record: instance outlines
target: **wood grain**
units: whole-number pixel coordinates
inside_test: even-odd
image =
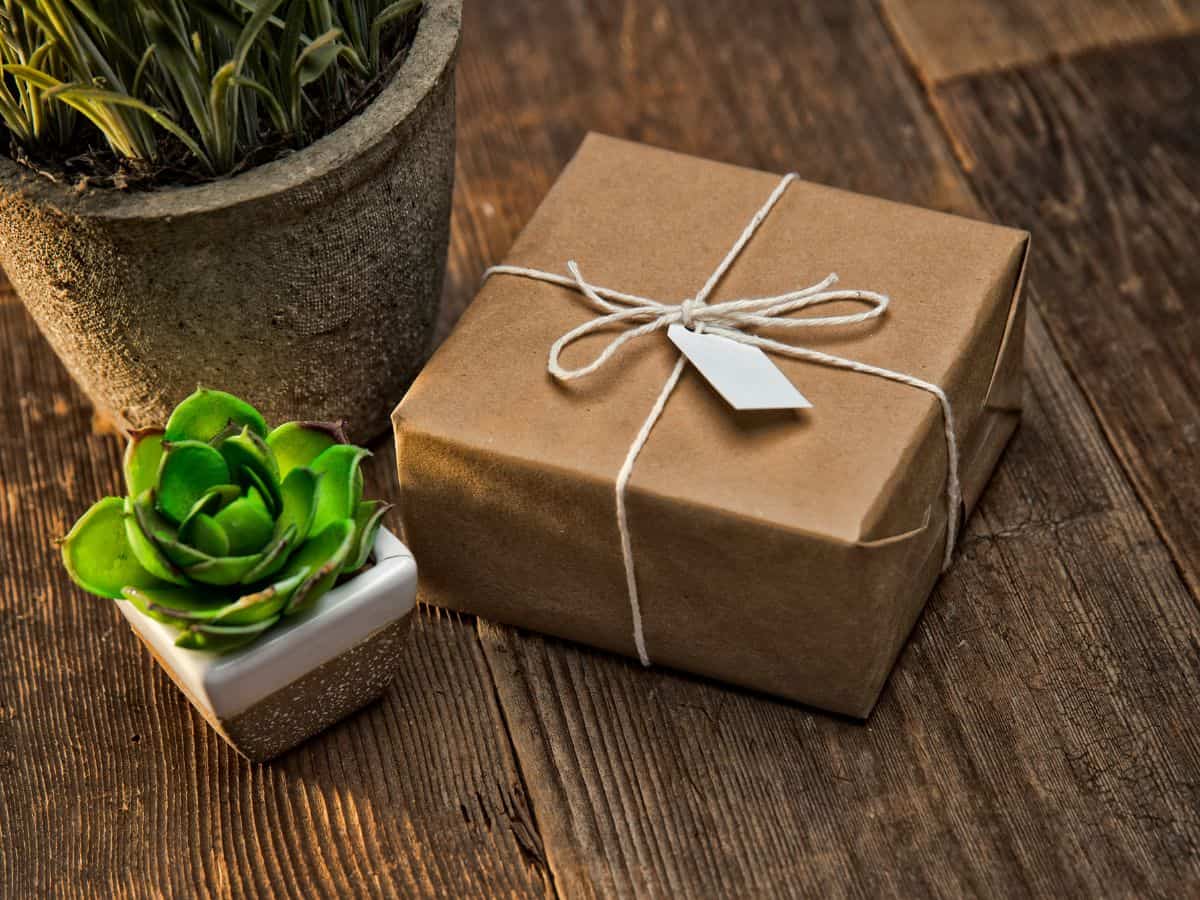
[[[879,0],[920,76],[933,84],[963,75],[1012,67],[1072,54],[1086,49],[1147,40],[1194,30],[1200,25],[1199,10],[1187,0],[1007,0],[959,0],[950,4],[941,0]]]
[[[1032,229],[1037,252],[1032,257],[1032,280],[1050,331],[1164,536],[1193,592],[1200,596],[1200,386],[1200,326],[1195,299],[1200,291],[1200,255],[1196,251],[1196,224],[1200,219],[1200,87],[1200,40],[1200,35],[1112,53],[1091,54],[1045,66],[957,82],[938,91],[935,98],[989,213]]]
[[[682,676],[652,671],[586,649],[482,623],[480,632],[534,801],[557,887],[565,896],[824,895],[898,896],[1167,894],[1197,878],[1196,748],[1194,695],[1196,611],[1128,482],[1035,313],[1031,333],[1030,409],[1025,427],[971,526],[955,569],[943,581],[873,720],[861,726]],[[479,224],[488,239],[459,250],[477,270],[497,257],[535,205],[546,174],[515,185],[514,167],[546,173],[561,167],[586,127],[778,171],[796,167],[806,177],[958,212],[981,212],[882,23],[866,3],[795,4],[788,29],[766,11],[705,8],[682,3],[520,12],[513,8],[476,10],[492,38],[522,54],[523,67],[478,57],[468,71],[481,96],[523,98],[554,112],[550,126],[515,99],[511,116],[482,103],[465,117],[498,140],[474,142],[466,190],[497,213]],[[560,34],[574,35],[569,56],[553,51]]]
[[[416,896],[546,896],[553,891],[538,833],[472,623],[428,609],[417,616],[398,678],[382,700],[271,765],[250,766],[218,738],[146,653],[109,602],[90,597],[70,584],[52,542],[94,498],[119,491],[120,442],[92,434],[88,408],[18,302],[7,289],[0,297],[0,380],[6,397],[0,408],[0,534],[5,552],[0,570],[0,897],[252,896]],[[394,465],[385,444],[367,475],[377,496],[392,491]]]

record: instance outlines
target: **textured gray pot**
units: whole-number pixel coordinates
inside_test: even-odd
[[[426,358],[437,317],[447,249],[454,162],[454,68],[460,32],[462,0],[425,0],[425,10],[404,66],[367,109],[330,135],[284,158],[215,183],[140,193],[94,190],[79,194],[0,157],[0,264],[57,354],[100,411],[128,428],[164,423],[171,408],[201,384],[234,392],[255,404],[272,421],[345,418],[355,440],[365,440],[387,428],[389,413]]]

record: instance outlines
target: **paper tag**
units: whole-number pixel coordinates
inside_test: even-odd
[[[760,348],[732,341],[717,335],[694,332],[677,323],[668,327],[668,337],[725,400],[736,410],[757,410],[809,408],[813,405],[800,394],[771,360]]]

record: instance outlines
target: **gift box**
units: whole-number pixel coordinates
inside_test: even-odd
[[[423,600],[857,717],[867,717],[947,558],[962,518],[973,508],[1019,419],[1024,322],[1021,283],[1029,239],[1023,232],[591,134],[519,238],[394,413],[404,538],[420,563]]]

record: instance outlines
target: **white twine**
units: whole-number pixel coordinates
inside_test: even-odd
[[[958,453],[952,408],[945,392],[938,385],[903,373],[764,337],[744,330],[762,327],[793,329],[854,325],[883,316],[890,298],[870,290],[831,290],[838,280],[836,273],[811,286],[779,295],[734,300],[708,305],[707,299],[797,175],[785,175],[696,296],[674,305],[587,283],[575,261],[568,261],[569,276],[521,266],[497,265],[486,270],[483,281],[496,274],[515,275],[579,291],[589,303],[603,313],[563,334],[550,348],[548,370],[557,379],[564,382],[586,377],[606,364],[624,344],[677,323],[694,331],[713,334],[777,354],[878,377],[926,391],[936,397],[942,410],[948,461],[946,486],[947,528],[942,570],[949,566],[956,539],[961,492]],[[632,616],[635,647],[643,666],[651,663],[646,647],[626,504],[626,489],[637,458],[648,439],[684,369],[686,358],[681,354],[627,453],[615,483],[617,521]],[[566,347],[583,336],[615,326],[631,326],[614,338],[590,363],[574,369],[564,368],[559,358]],[[789,313],[836,301],[860,301],[871,307],[858,313],[818,317],[788,318]]]

